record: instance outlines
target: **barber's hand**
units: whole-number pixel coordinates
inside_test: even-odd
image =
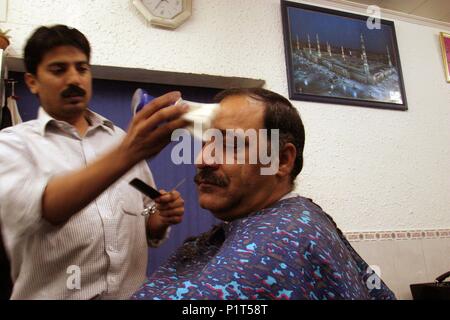
[[[169,226],[182,222],[183,217],[184,213],[184,201],[178,191],[174,190],[170,192],[166,192],[165,190],[159,190],[162,196],[154,200],[156,204],[156,208],[157,210],[156,214],[150,214],[148,222],[148,231],[152,238],[160,239],[163,238],[166,231]]]
[[[162,196],[156,199],[155,198],[156,208],[158,211],[161,218],[161,223],[167,226],[181,223],[183,218],[184,212],[184,201],[181,196],[179,192],[175,190],[168,192],[164,190],[159,190]]]
[[[153,100],[134,116],[127,133],[121,145],[121,149],[133,164],[156,155],[171,141],[171,135],[174,130],[181,128],[187,125],[186,121],[180,118],[188,109],[187,105],[181,105],[173,106],[182,95],[178,92],[170,92]]]

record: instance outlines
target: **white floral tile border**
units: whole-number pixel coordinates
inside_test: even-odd
[[[422,239],[445,238],[450,238],[450,229],[442,229],[440,230],[420,230],[398,231],[388,231],[366,232],[348,232],[344,234],[349,241],[371,241],[394,240],[401,240]]]

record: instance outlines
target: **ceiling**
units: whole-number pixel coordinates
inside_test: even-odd
[[[445,22],[450,24],[450,0],[349,0],[352,2],[369,5],[376,5],[382,8],[390,10],[397,11],[408,14],[426,18]]]

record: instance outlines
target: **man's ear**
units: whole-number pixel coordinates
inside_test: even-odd
[[[290,176],[291,173],[294,168],[296,158],[296,154],[297,152],[295,146],[291,143],[286,143],[279,152],[279,166],[277,174],[278,176],[283,177]]]
[[[24,78],[26,84],[31,92],[31,93],[36,94],[38,94],[38,86],[36,76],[30,73],[25,73]]]

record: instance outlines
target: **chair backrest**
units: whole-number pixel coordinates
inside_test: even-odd
[[[13,284],[12,283],[10,269],[10,263],[5,249],[3,243],[3,238],[1,232],[1,227],[0,230],[0,300],[8,300],[11,296]]]

